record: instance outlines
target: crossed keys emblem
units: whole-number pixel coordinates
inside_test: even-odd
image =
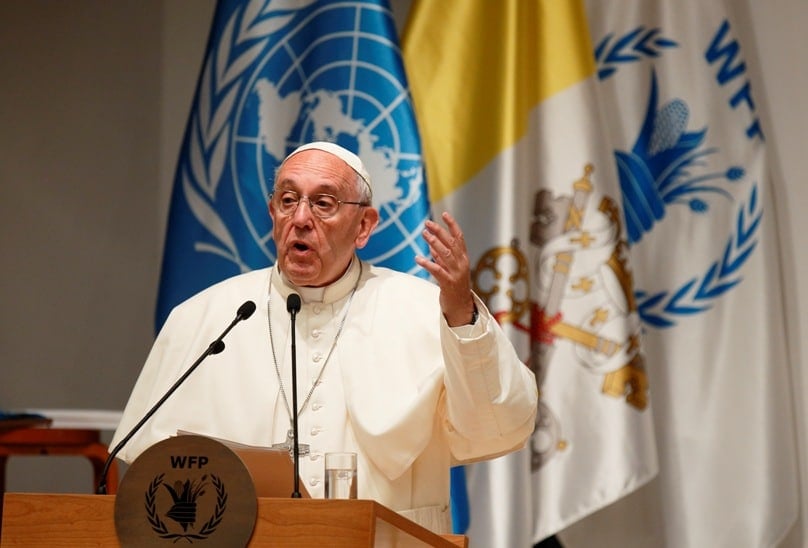
[[[530,354],[528,365],[535,374],[540,396],[535,430],[530,444],[532,470],[537,470],[557,452],[566,448],[568,443],[562,436],[560,420],[542,398],[542,388],[559,339],[568,341],[593,353],[610,358],[622,350],[630,349],[631,360],[617,369],[605,373],[601,392],[614,397],[625,397],[628,404],[640,409],[647,407],[647,380],[636,336],[631,336],[625,341],[614,340],[595,331],[602,310],[593,310],[592,321],[577,325],[564,319],[564,300],[569,284],[575,252],[568,249],[586,249],[595,242],[584,226],[586,208],[594,188],[590,180],[594,167],[590,164],[584,167],[584,176],[572,184],[573,196],[556,198],[546,189],[539,191],[535,198],[532,224],[530,230],[530,243],[540,250],[551,240],[566,237],[575,245],[544,258],[551,263],[551,275],[537,302],[530,300],[531,283],[527,256],[519,247],[519,242],[514,239],[509,247],[500,247],[489,250],[480,258],[472,273],[472,281],[475,291],[484,301],[501,325],[510,324],[517,330],[527,334],[530,342]],[[624,258],[625,246],[620,241],[613,250],[607,265],[620,282],[630,311],[637,310],[631,287],[631,277]],[[613,201],[605,197],[597,209],[619,230],[619,212]]]

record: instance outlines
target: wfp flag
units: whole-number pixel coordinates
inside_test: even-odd
[[[749,70],[757,54],[734,18],[735,2],[683,0],[622,0],[614,2],[592,1],[588,12],[597,61],[599,85],[609,122],[619,175],[635,277],[637,305],[645,332],[644,346],[654,396],[656,432],[660,457],[660,473],[653,492],[654,513],[665,521],[656,531],[656,545],[674,547],[764,547],[777,545],[797,518],[799,475],[795,463],[795,437],[785,333],[782,278],[766,136],[759,111],[762,95]]]
[[[540,397],[536,429],[526,449],[495,460],[467,466],[471,545],[509,548],[530,546],[648,482],[657,472],[648,375],[640,348],[640,330],[612,150],[603,134],[595,95],[596,73],[585,13],[581,2],[565,0],[507,1],[499,2],[415,2],[404,38],[405,59],[422,137],[433,206],[451,211],[463,227],[473,267],[473,286],[509,335],[525,363],[535,371]]]
[[[419,139],[392,16],[386,1],[358,0],[336,2],[303,0],[221,0],[216,7],[212,28],[176,170],[164,254],[156,321],[158,330],[173,307],[204,288],[227,277],[272,264],[276,256],[267,204],[276,169],[285,156],[300,144],[316,140],[335,142],[359,154],[373,178],[374,205],[381,211],[380,225],[360,255],[369,262],[424,276],[413,258],[429,251],[421,235],[428,208]]]

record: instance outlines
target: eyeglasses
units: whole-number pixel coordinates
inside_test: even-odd
[[[324,219],[332,217],[338,212],[340,205],[345,204],[365,207],[370,204],[364,202],[339,200],[335,196],[328,194],[318,194],[310,196],[305,196],[293,191],[283,191],[279,193],[273,193],[269,195],[270,200],[274,200],[279,212],[284,215],[292,215],[296,210],[302,199],[307,200],[312,213],[319,218]]]

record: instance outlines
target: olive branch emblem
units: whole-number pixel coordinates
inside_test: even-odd
[[[644,58],[655,58],[660,56],[660,51],[664,48],[678,47],[678,43],[661,35],[659,28],[646,29],[644,26],[640,26],[617,38],[611,33],[605,36],[595,48],[595,56],[598,66],[598,78],[603,81],[615,73],[619,64],[636,62]]]
[[[199,252],[206,252],[218,255],[235,263],[243,273],[251,269],[241,257],[236,243],[226,223],[214,208],[218,188],[225,169],[227,152],[230,142],[231,113],[242,90],[243,82],[239,77],[255,62],[266,48],[269,35],[286,26],[292,19],[302,3],[285,0],[251,0],[243,10],[237,8],[225,25],[221,37],[206,57],[199,85],[196,106],[192,111],[188,136],[180,168],[183,192],[189,208],[197,220],[220,244],[196,242],[193,248]]]
[[[736,214],[736,230],[727,239],[721,259],[713,262],[703,275],[689,280],[671,292],[663,291],[652,294],[639,290],[634,293],[638,301],[638,308],[643,322],[657,328],[667,328],[677,325],[676,316],[699,313],[711,308],[714,300],[718,298],[741,282],[740,270],[757,245],[756,237],[762,217],[762,206],[758,197],[758,187],[753,185],[748,203],[741,206]]]
[[[165,524],[160,518],[156,510],[155,498],[157,489],[162,482],[165,474],[161,474],[153,479],[145,495],[145,505],[147,513],[147,518],[153,530],[163,538],[168,538],[164,535],[171,535]]]
[[[228,496],[224,488],[224,485],[220,478],[216,476],[211,476],[211,480],[216,490],[217,496],[217,503],[213,514],[205,524],[200,529],[199,534],[207,536],[213,533],[221,522],[223,518],[226,506]]]
[[[203,476],[200,482],[193,482],[189,480],[178,482],[173,487],[163,483],[165,474],[160,474],[152,480],[145,494],[145,505],[148,521],[154,531],[162,538],[176,541],[184,539],[191,543],[195,540],[204,540],[213,533],[222,521],[226,508],[228,496],[223,483],[219,477],[211,475],[210,480],[216,491],[217,499],[216,505],[213,513],[197,532],[187,533],[188,527],[196,522],[196,500],[205,493],[207,475]],[[172,533],[160,517],[156,503],[156,495],[160,485],[164,486],[171,494],[174,503],[166,515],[182,526],[184,533]]]

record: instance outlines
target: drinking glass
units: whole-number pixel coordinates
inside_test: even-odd
[[[356,453],[344,452],[326,453],[325,458],[325,499],[357,499],[357,457]]]

